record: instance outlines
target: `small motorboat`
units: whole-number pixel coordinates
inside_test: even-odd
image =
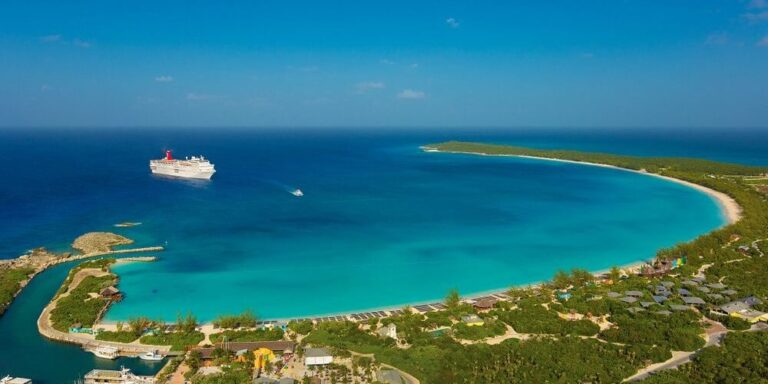
[[[304,195],[304,194],[300,189],[296,189],[296,190],[289,192],[292,194],[297,197],[305,196]]]
[[[98,347],[90,350],[91,353],[100,358],[108,359],[113,360],[119,358],[119,352],[118,348],[106,346],[101,346],[103,347]]]
[[[148,352],[141,354],[138,356],[141,360],[152,361],[159,361],[163,360],[164,356],[159,353],[159,351],[155,350],[154,351]]]

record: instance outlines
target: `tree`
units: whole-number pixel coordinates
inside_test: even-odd
[[[135,335],[140,336],[152,325],[152,321],[147,318],[142,316],[143,317],[131,318],[128,319],[128,324],[130,329]]]
[[[118,332],[122,332],[124,327],[124,323],[122,321],[118,321],[116,324],[116,331]]]
[[[609,274],[608,274],[610,279],[615,282],[619,280],[621,276],[621,270],[616,266],[614,266],[610,268]]]
[[[558,270],[553,277],[551,284],[553,288],[558,289],[564,289],[571,285],[572,281],[568,273],[562,270]]]
[[[451,289],[447,295],[445,299],[445,305],[449,308],[455,308],[459,305],[461,298],[457,289]]]
[[[194,332],[197,326],[197,319],[193,316],[191,312],[188,312],[184,318],[181,313],[177,314],[177,320],[176,325],[179,332],[186,333],[190,333]]]
[[[201,363],[202,357],[201,353],[198,351],[192,351],[186,361],[187,364],[190,368],[193,373],[197,371],[199,368]]]
[[[590,282],[594,281],[594,276],[588,270],[575,268],[571,272],[571,279],[573,284],[577,286],[583,286]]]

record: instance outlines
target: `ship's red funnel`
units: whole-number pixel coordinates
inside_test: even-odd
[[[166,153],[166,160],[172,160],[171,150],[167,150]]]

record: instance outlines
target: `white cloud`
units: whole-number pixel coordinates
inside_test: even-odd
[[[73,40],[73,44],[78,47],[86,49],[92,47],[92,43],[82,40],[76,38],[76,39]]]
[[[768,0],[753,0],[748,3],[748,8],[768,8]]]
[[[191,101],[206,101],[219,100],[223,98],[224,97],[219,95],[205,94],[191,92],[186,94],[186,100]]]
[[[423,91],[408,89],[406,89],[397,94],[397,98],[404,99],[422,99],[426,97],[426,95]]]
[[[381,64],[388,65],[394,65],[395,63],[394,61],[386,59],[382,59],[379,61]]]
[[[174,80],[175,79],[171,76],[167,75],[163,75],[161,76],[157,76],[153,79],[157,82],[173,82]]]
[[[723,32],[719,32],[721,33],[713,33],[708,36],[705,42],[705,44],[710,45],[724,45],[728,44],[730,40],[728,34]]]
[[[46,43],[55,43],[61,41],[62,36],[59,34],[52,34],[54,35],[49,35],[40,37],[40,41]]]
[[[768,47],[768,35],[765,36],[757,42],[757,45],[761,47]]]
[[[451,17],[447,19],[445,21],[448,26],[452,28],[457,28],[461,25],[460,24],[455,18]]]
[[[747,13],[742,16],[749,22],[753,23],[757,23],[765,21],[768,21],[768,11],[762,11],[764,12],[752,13]]]
[[[384,83],[379,81],[368,81],[364,82],[361,82],[356,84],[356,88],[359,93],[363,93],[368,91],[371,90],[382,89],[386,87]]]

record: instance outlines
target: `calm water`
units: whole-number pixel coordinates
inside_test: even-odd
[[[113,230],[136,240],[138,245],[168,244],[157,263],[119,266],[125,300],[112,308],[106,317],[115,320],[140,315],[173,320],[178,312],[193,311],[201,320],[249,309],[266,318],[314,315],[438,299],[453,287],[470,294],[549,278],[558,268],[600,269],[650,258],[658,248],[685,241],[719,226],[724,221],[713,200],[696,191],[654,178],[613,170],[541,161],[422,153],[419,144],[452,139],[481,140],[542,147],[608,151],[644,155],[684,155],[755,164],[768,164],[765,135],[711,131],[692,137],[690,132],[634,131],[437,131],[393,131],[373,134],[360,130],[315,131],[309,130],[128,130],[0,131],[0,160],[3,164],[0,196],[0,257],[9,258],[38,245],[64,250],[75,236],[91,230]],[[33,322],[64,276],[67,267],[60,267],[38,277],[0,321],[0,341],[12,340],[0,350],[0,372],[30,376],[49,383],[68,381],[92,367],[95,359],[73,347],[43,341],[37,334]],[[203,154],[212,159],[218,171],[211,182],[190,182],[151,177],[146,160],[158,157],[166,147],[181,155]],[[36,368],[39,354],[54,356],[62,365],[43,372]],[[145,223],[135,228],[118,229],[111,226],[125,220]],[[299,186],[307,195],[297,199],[287,191]]]

